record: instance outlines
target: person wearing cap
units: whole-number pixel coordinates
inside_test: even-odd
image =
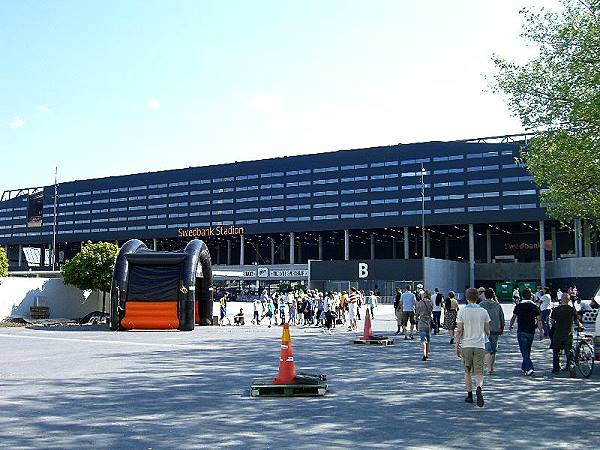
[[[572,330],[574,322],[578,327],[582,327],[575,310],[570,304],[570,299],[568,294],[564,293],[559,306],[553,309],[550,317],[554,330],[552,338],[553,360],[553,368],[552,373],[556,374],[560,372],[560,353],[564,350],[566,357],[566,368],[569,372],[571,377],[575,377],[576,373],[573,364],[573,335]]]
[[[476,405],[483,408],[484,400],[482,391],[483,383],[483,372],[486,338],[490,333],[490,316],[486,310],[477,304],[478,296],[478,291],[473,288],[468,288],[465,294],[468,304],[458,312],[456,336],[456,355],[462,359],[464,368],[464,378],[467,395],[464,402],[473,403],[472,380],[471,373],[475,373],[476,383]]]

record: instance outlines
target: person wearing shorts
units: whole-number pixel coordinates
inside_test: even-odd
[[[431,294],[429,291],[425,291],[423,295],[418,300],[415,307],[415,312],[418,322],[418,330],[422,346],[423,353],[422,360],[426,362],[429,358],[430,342],[430,337],[432,321],[432,315],[433,305],[431,299]]]
[[[457,319],[456,344],[456,355],[462,359],[464,368],[464,377],[467,394],[465,402],[474,404],[472,388],[472,379],[471,372],[475,374],[477,388],[476,389],[477,406],[481,407],[485,404],[482,392],[483,382],[483,373],[486,337],[490,335],[490,317],[487,311],[477,304],[478,298],[478,291],[472,287],[466,290],[466,298],[468,303],[465,308],[459,310]]]
[[[485,364],[488,370],[488,374],[492,374],[494,370],[494,366],[496,359],[498,344],[498,337],[503,334],[505,325],[505,319],[502,307],[495,299],[495,294],[492,288],[485,288],[485,299],[478,304],[487,311],[490,317],[490,333],[488,342],[486,342],[486,349]]]
[[[415,322],[414,315],[414,306],[416,302],[416,296],[411,291],[411,287],[407,283],[401,296],[402,310],[402,325],[404,334],[406,339],[414,339],[413,334],[413,330]],[[410,333],[411,334],[407,335],[407,324],[410,319]]]

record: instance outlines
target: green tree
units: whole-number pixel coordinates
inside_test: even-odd
[[[8,259],[4,248],[0,248],[0,277],[6,277],[8,274]]]
[[[66,261],[63,271],[64,282],[84,290],[98,290],[103,292],[103,313],[105,309],[105,300],[106,292],[110,291],[112,279],[112,274],[118,251],[117,245],[110,243],[103,242],[95,243],[88,241],[79,252],[71,259]]]
[[[523,150],[520,160],[534,176],[534,182],[545,189],[541,196],[550,217],[563,221],[579,218],[585,219],[597,228],[600,215],[600,185],[597,181],[597,175],[600,171],[600,0],[562,0],[563,8],[560,13],[542,9],[536,12],[525,9],[520,12],[525,20],[521,36],[537,49],[537,56],[522,64],[510,62],[496,55],[492,57],[497,70],[494,76],[493,90],[505,95],[511,112],[519,118],[525,128],[537,133]]]

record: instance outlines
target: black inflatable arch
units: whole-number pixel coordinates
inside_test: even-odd
[[[150,250],[141,240],[133,239],[126,242],[119,251],[113,273],[110,303],[110,329],[115,330],[140,329],[178,329],[182,331],[194,330],[194,324],[211,325],[213,312],[212,283],[212,274],[210,254],[205,242],[197,239],[191,240],[183,250],[175,252],[161,252]]]

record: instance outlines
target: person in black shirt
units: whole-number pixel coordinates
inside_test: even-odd
[[[561,350],[565,351],[567,362],[566,370],[570,372],[571,377],[575,377],[575,370],[573,364],[573,342],[572,327],[574,323],[578,326],[581,326],[575,309],[569,305],[570,299],[569,294],[564,293],[562,297],[560,306],[553,309],[550,317],[552,326],[554,330],[552,338],[553,360],[553,368],[552,373],[560,373],[560,354]]]
[[[540,340],[544,339],[543,325],[540,316],[540,309],[532,301],[532,293],[530,289],[526,288],[523,292],[523,300],[515,306],[511,320],[509,329],[512,330],[514,322],[518,320],[517,338],[521,354],[523,359],[521,369],[526,376],[531,376],[534,372],[534,368],[533,363],[530,357],[535,331],[536,323],[539,330]]]

